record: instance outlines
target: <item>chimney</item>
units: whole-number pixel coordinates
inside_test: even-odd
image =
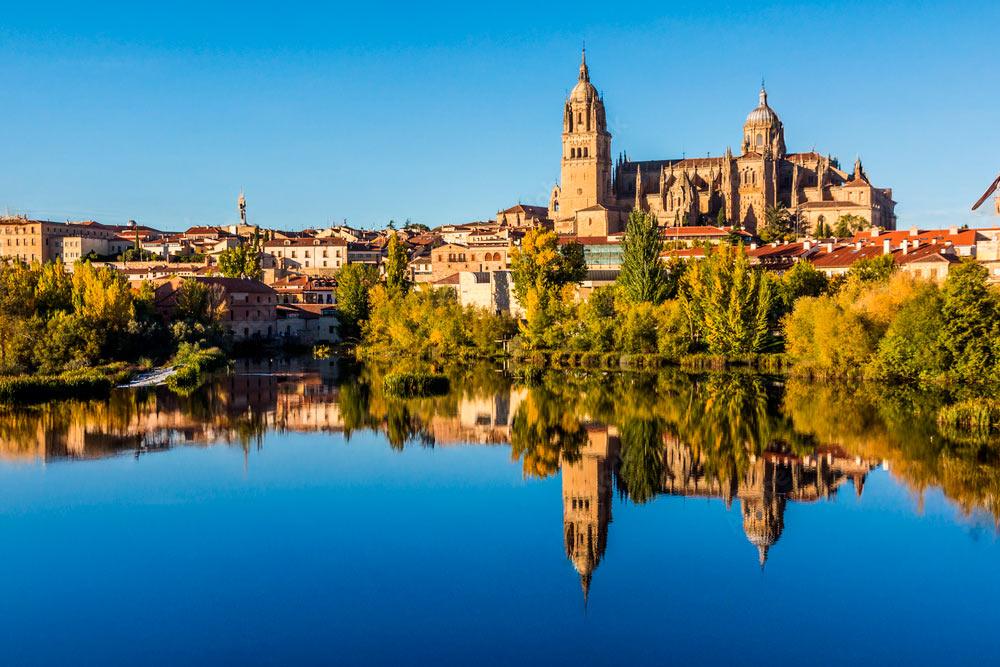
[[[755,242],[751,242],[749,249],[752,251],[757,249],[757,243]]]
[[[903,255],[908,255],[909,243],[906,239],[901,242],[901,250]]]
[[[920,246],[920,240],[918,239],[913,239],[912,243],[911,248],[913,251],[917,250]]]
[[[870,234],[871,238],[878,238],[878,237],[880,233],[878,227],[873,226],[870,230]]]
[[[825,249],[827,253],[832,253],[834,249],[834,244],[831,242],[829,242],[825,244]]]
[[[919,231],[918,228],[914,227],[909,230],[909,236],[913,237],[917,237],[919,235]]]
[[[949,235],[953,235],[951,236],[957,235],[959,231],[957,227],[950,227],[948,231]]]
[[[862,247],[862,243],[860,241],[856,241],[854,245],[856,251],[860,251]]]
[[[882,244],[883,250],[883,254],[891,254],[892,250],[891,245],[891,239],[885,239]]]
[[[808,251],[810,250],[812,246],[810,241],[806,240],[807,241],[803,241],[803,249],[804,251]]]

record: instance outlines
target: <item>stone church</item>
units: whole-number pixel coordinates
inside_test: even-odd
[[[630,210],[638,208],[654,214],[662,226],[716,224],[722,213],[727,225],[735,224],[755,233],[767,208],[782,205],[802,220],[804,231],[815,230],[821,222],[832,226],[843,214],[863,218],[868,225],[894,230],[896,221],[891,189],[873,187],[859,159],[851,172],[843,171],[837,159],[814,152],[788,153],[781,120],[769,104],[766,90],[761,87],[758,106],[749,113],[743,126],[741,150],[737,156],[729,147],[721,157],[633,161],[621,154],[612,166],[611,135],[608,131],[604,100],[591,81],[584,51],[577,82],[564,105],[563,120],[561,178],[550,197],[549,215],[558,233],[582,236],[601,236],[622,232]]]

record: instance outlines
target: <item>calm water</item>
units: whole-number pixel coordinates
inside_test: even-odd
[[[1000,548],[995,527],[1000,511],[1000,466],[992,443],[936,431],[933,398],[813,387],[747,375],[550,376],[530,386],[512,384],[489,368],[454,377],[452,394],[434,399],[387,401],[373,372],[347,372],[328,362],[242,363],[235,373],[185,399],[160,390],[119,392],[108,401],[57,404],[0,413],[0,659],[4,665],[379,664],[996,664],[1000,659]]]

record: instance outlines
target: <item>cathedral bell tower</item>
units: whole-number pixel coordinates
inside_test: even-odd
[[[563,118],[561,173],[560,185],[555,187],[550,200],[549,215],[554,220],[572,218],[577,211],[599,204],[607,206],[610,202],[611,180],[611,136],[607,131],[604,102],[591,82],[584,49],[578,79],[565,104]]]

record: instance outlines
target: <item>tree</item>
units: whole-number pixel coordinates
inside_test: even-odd
[[[795,301],[802,297],[816,297],[826,292],[829,286],[829,281],[825,274],[816,269],[811,262],[803,260],[795,263],[781,278],[779,287],[784,312],[790,312]]]
[[[852,214],[844,214],[838,218],[833,227],[833,236],[840,238],[845,238],[853,235],[858,231],[862,230],[870,223],[862,217]]]
[[[263,274],[261,263],[262,242],[259,228],[255,228],[254,232],[249,240],[241,240],[238,246],[223,251],[219,257],[219,269],[223,276],[234,278],[244,278],[252,280],[260,280]]]
[[[660,256],[663,248],[659,227],[654,216],[639,210],[633,210],[626,225],[625,236],[622,242],[622,261],[617,283],[625,299],[632,302],[649,302],[655,305],[661,303],[668,295],[670,276]]]
[[[625,421],[621,429],[621,463],[618,473],[617,480],[625,493],[635,504],[643,504],[653,499],[661,491],[666,468],[662,426],[657,419],[636,419],[632,418]]]
[[[339,272],[337,276],[338,287],[337,292],[337,301],[343,324],[348,331],[355,334],[359,331],[360,324],[368,318],[370,311],[370,290],[378,281],[378,270],[371,265],[355,263],[344,266]]]
[[[945,364],[960,378],[967,381],[982,383],[990,376],[997,378],[998,346],[998,320],[1000,316],[1000,306],[997,295],[987,285],[988,269],[972,261],[966,261],[951,270],[942,288],[943,301],[941,311],[944,326],[940,329],[939,342],[946,354]]]
[[[94,360],[112,357],[125,346],[130,322],[135,318],[132,292],[125,276],[108,267],[96,269],[88,262],[76,263],[72,279],[73,285],[72,297],[74,316],[81,322],[84,336],[83,357]]]
[[[764,352],[773,346],[772,326],[774,290],[771,276],[758,267],[751,267],[742,246],[735,248],[721,244],[709,253],[706,259],[691,266],[683,277],[681,295],[696,334],[712,354],[731,356]]]
[[[35,295],[36,307],[43,316],[57,310],[68,312],[72,307],[72,290],[73,284],[71,276],[67,273],[61,258],[57,258],[55,262],[48,262],[42,265],[39,271],[38,278],[35,289]]]
[[[716,217],[716,225],[719,227],[725,227],[728,223],[725,212],[725,206],[720,206],[719,210]]]
[[[409,288],[408,269],[409,255],[406,248],[400,240],[397,232],[393,231],[389,238],[387,250],[386,268],[385,272],[386,286],[391,294],[405,295]]]
[[[583,247],[576,243],[571,243],[560,248],[556,234],[542,228],[533,228],[526,233],[519,246],[511,250],[511,274],[513,281],[513,290],[520,303],[525,304],[530,289],[546,290],[553,288],[558,289],[564,285],[582,280],[586,274],[586,267],[583,256]]]
[[[848,271],[848,279],[854,279],[862,283],[875,283],[884,282],[888,280],[897,268],[892,255],[888,254],[883,254],[876,257],[862,259],[855,262]]]
[[[785,240],[794,236],[794,219],[788,210],[784,206],[780,204],[776,206],[768,207],[765,211],[763,224],[758,234],[761,239],[766,242]]]

